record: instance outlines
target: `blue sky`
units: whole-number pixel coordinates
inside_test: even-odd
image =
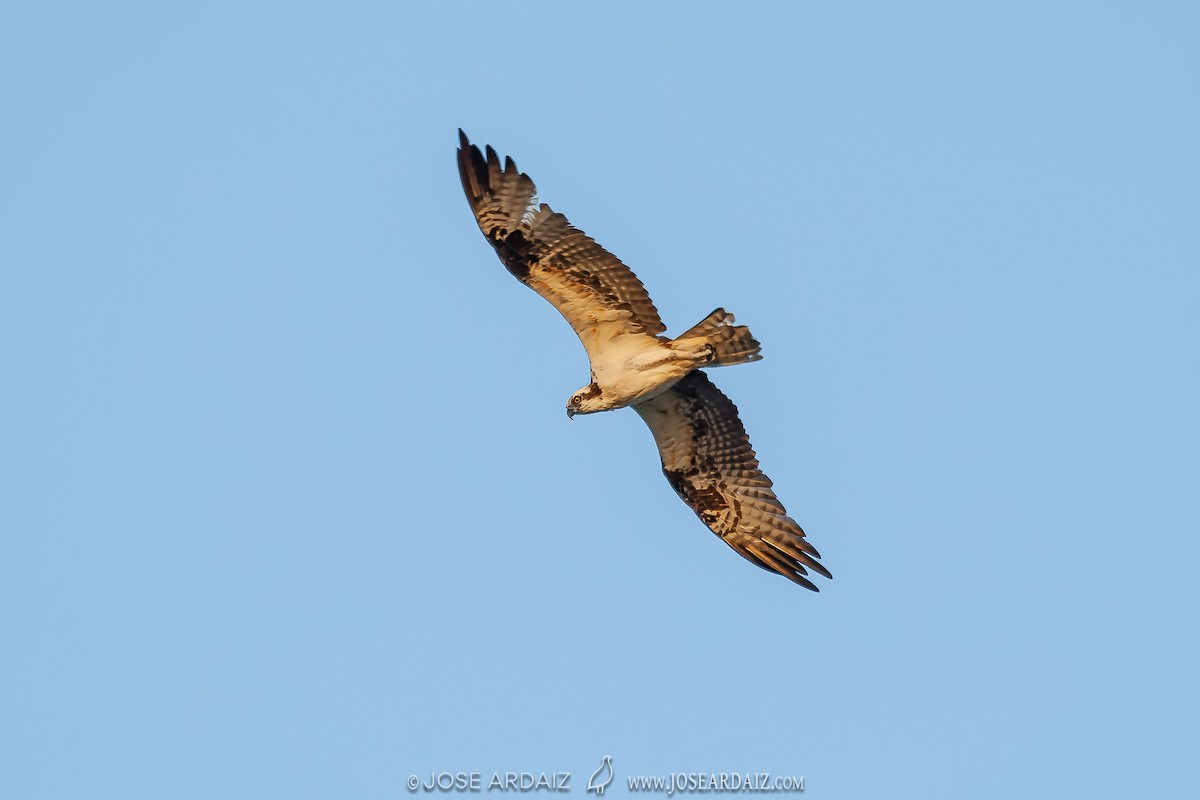
[[[972,4],[608,4],[8,4],[0,12],[0,368],[3,690],[0,708],[0,794],[20,798],[407,797],[407,777],[445,771],[571,772],[574,795],[608,753],[622,794],[627,776],[727,772],[805,776],[807,798],[1178,797],[1192,792],[1197,741],[1197,325],[1200,200],[1197,11],[1190,3]],[[673,334],[724,305],[764,343],[764,361],[711,374],[739,406],[765,470],[836,576],[816,596],[748,565],[703,528],[663,481],[651,436],[631,411],[566,420],[563,403],[588,378],[583,349],[554,310],[508,276],[474,226],[453,167],[457,128],[515,158],[547,201],[628,263],[645,282]]]

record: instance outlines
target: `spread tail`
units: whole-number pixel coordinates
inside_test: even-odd
[[[694,345],[705,348],[705,363],[701,366],[723,366],[761,360],[760,344],[752,335],[747,327],[735,325],[735,317],[722,308],[718,308],[692,328],[675,338],[674,343],[681,345]]]

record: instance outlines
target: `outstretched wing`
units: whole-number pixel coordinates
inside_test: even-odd
[[[549,301],[569,321],[593,361],[604,343],[621,334],[656,335],[666,330],[643,285],[629,268],[544,203],[539,205],[534,184],[508,157],[503,164],[489,145],[485,155],[459,130],[460,144],[457,154],[462,186],[480,227],[510,273]]]
[[[763,474],[734,404],[701,371],[693,371],[664,393],[633,406],[649,426],[661,455],[663,472],[675,490],[707,526],[737,552],[759,566],[778,573],[813,592],[819,590],[807,577],[809,569],[830,579],[832,574],[817,560],[820,556],[774,494],[771,480]]]

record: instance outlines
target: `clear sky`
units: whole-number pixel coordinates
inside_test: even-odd
[[[731,772],[802,776],[810,798],[1185,797],[1195,792],[1200,710],[1197,687],[1200,223],[1200,14],[1193,3],[753,4],[45,3],[0,8],[0,631],[0,795],[16,798],[398,798],[434,771],[568,773],[577,797],[603,755],[612,755],[619,796],[629,776]],[[457,128],[515,158],[550,203],[636,270],[674,334],[724,305],[764,343],[764,361],[711,373],[738,405],[766,471],[836,577],[813,595],[744,562],[704,528],[664,482],[650,433],[630,410],[567,421],[564,402],[589,376],[583,349],[554,309],[508,276],[473,224],[453,163]]]

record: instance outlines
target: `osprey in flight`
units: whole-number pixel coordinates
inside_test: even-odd
[[[628,267],[536,197],[535,183],[508,157],[502,163],[490,145],[483,154],[461,131],[457,158],[463,189],[481,230],[512,275],[550,302],[567,320],[581,340],[591,363],[591,381],[572,395],[565,406],[568,416],[632,407],[648,425],[657,443],[665,476],[677,493],[712,531],[747,560],[813,591],[819,590],[808,578],[809,570],[831,578],[800,526],[788,515],[761,470],[734,404],[699,369],[760,360],[760,346],[746,327],[735,325],[733,316],[720,308],[674,340],[662,335],[667,330],[641,282]]]

